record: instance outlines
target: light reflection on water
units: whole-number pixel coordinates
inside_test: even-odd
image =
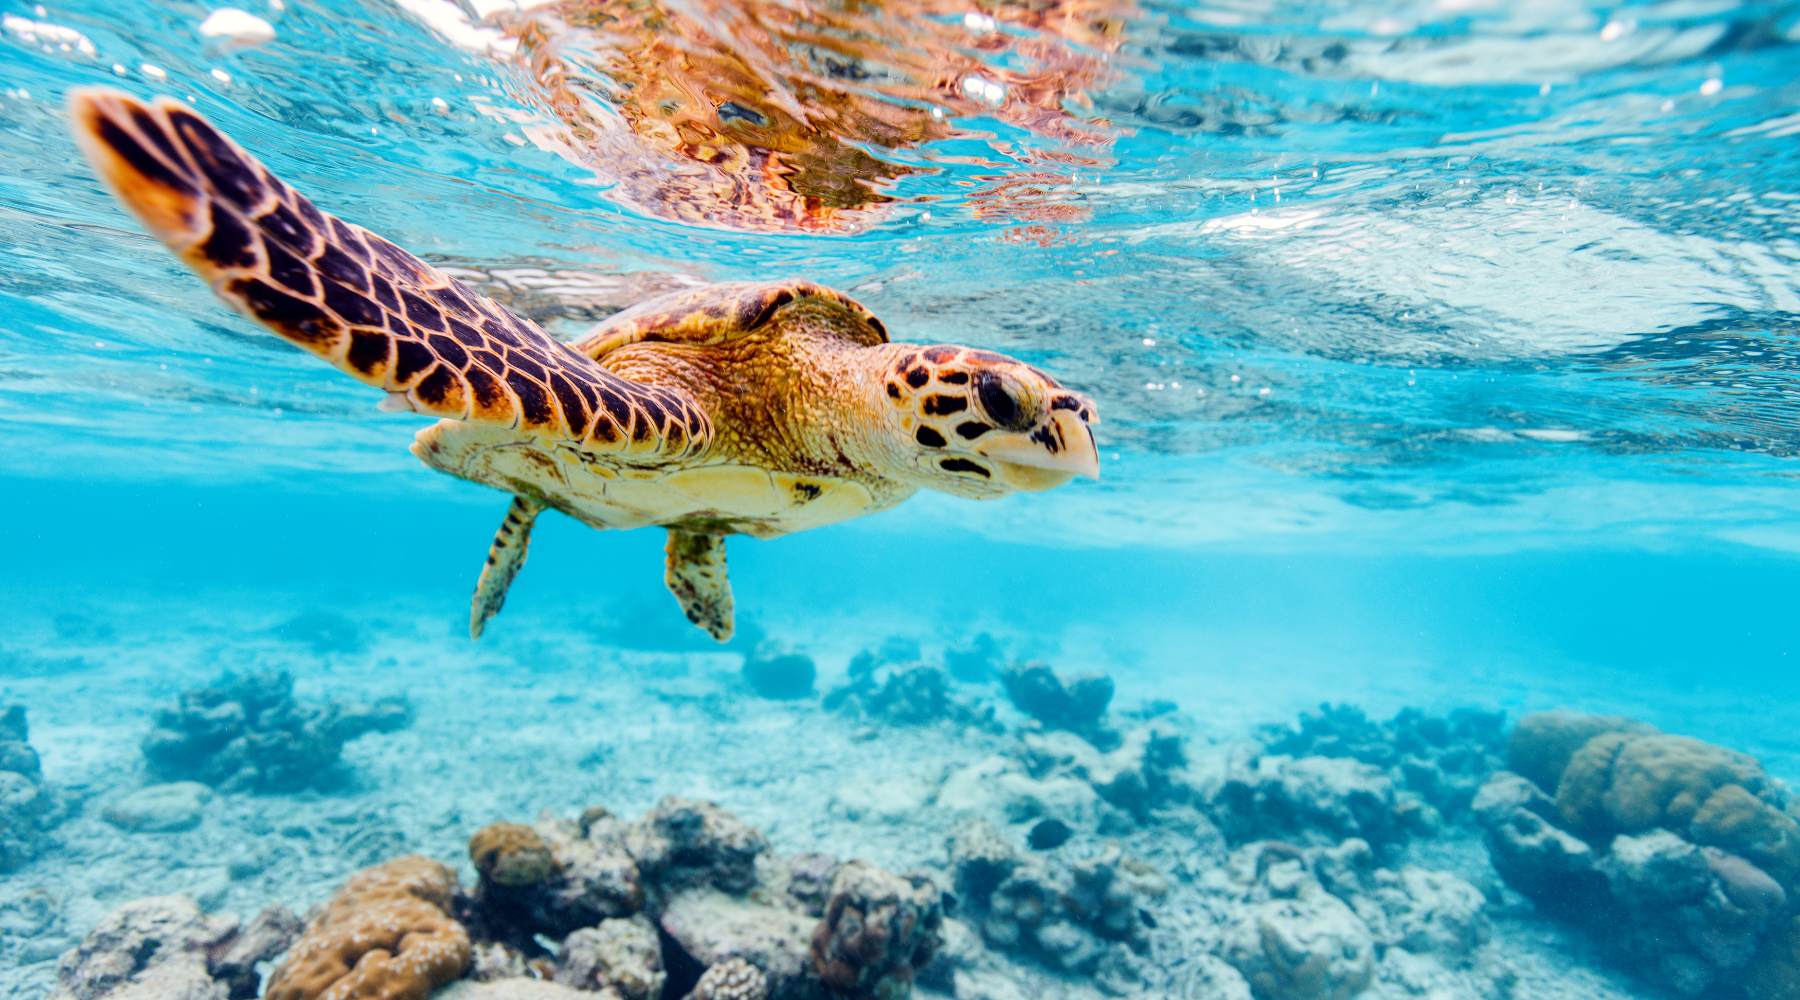
[[[1658,532],[1793,546],[1788,462],[1800,447],[1795,313],[1800,313],[1800,85],[1793,74],[1800,6],[1765,3],[1590,8],[1538,3],[886,4],[800,19],[780,3],[457,7],[446,0],[287,2],[271,44],[228,51],[199,37],[192,5],[95,2],[12,6],[0,47],[0,235],[12,251],[1,268],[0,406],[13,474],[57,475],[72,458],[98,476],[250,477],[283,468],[415,474],[403,446],[412,426],[373,411],[366,392],[231,316],[116,209],[76,160],[59,117],[62,91],[95,81],[186,96],[321,204],[431,258],[560,333],[571,334],[636,298],[686,281],[809,277],[855,291],[903,339],[974,342],[1041,363],[1100,400],[1107,480],[1036,500],[1090,541],[1402,532],[1452,544],[1496,531],[1519,538],[1651,523]],[[972,514],[994,532],[1025,532],[1016,511]]]

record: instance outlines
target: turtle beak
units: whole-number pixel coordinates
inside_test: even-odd
[[[1097,449],[1089,427],[1075,412],[1068,410],[1052,410],[1049,418],[1028,432],[985,435],[973,448],[977,454],[1000,462],[1037,469],[1099,478]],[[1057,483],[1067,480],[1064,476]]]

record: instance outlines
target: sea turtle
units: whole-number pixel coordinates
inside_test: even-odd
[[[227,301],[284,338],[387,393],[379,407],[444,418],[418,432],[411,451],[430,467],[514,496],[477,583],[470,636],[478,638],[525,560],[532,523],[549,506],[599,530],[659,525],[668,529],[666,582],[690,619],[722,642],[733,632],[733,603],[726,575],[724,537],[735,533],[768,538],[889,509],[923,487],[974,499],[1053,488],[1080,474],[1098,476],[1093,403],[1032,366],[998,354],[958,346],[891,343],[880,320],[844,294],[807,281],[718,285],[661,296],[620,313],[571,343],[564,343],[382,238],[318,210],[180,100],[143,101],[110,89],[77,89],[69,96],[72,128],[88,160],[137,217]]]

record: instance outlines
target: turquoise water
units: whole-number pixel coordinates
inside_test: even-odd
[[[504,506],[499,494],[427,471],[405,449],[423,418],[375,411],[377,395],[230,312],[122,210],[89,171],[66,132],[64,92],[94,83],[184,98],[323,208],[375,231],[569,336],[651,291],[685,282],[808,278],[851,292],[901,340],[971,344],[1030,360],[1098,401],[1102,478],[986,503],[925,494],[886,514],[771,542],[732,541],[732,577],[744,630],[809,652],[827,692],[859,651],[901,636],[933,661],[985,631],[1007,656],[1113,675],[1116,709],[1172,700],[1200,743],[1223,746],[1325,701],[1356,703],[1381,720],[1407,706],[1619,713],[1756,755],[1773,776],[1800,782],[1794,596],[1800,593],[1800,5],[1776,3],[1149,3],[1111,8],[1116,37],[1067,37],[962,8],[891,14],[898,52],[910,16],[983,80],[1027,75],[1045,51],[1081,67],[1066,96],[1025,115],[1018,84],[995,109],[941,97],[942,134],[907,145],[840,139],[885,167],[864,204],[817,228],[682,213],[706,198],[644,178],[717,176],[624,128],[603,154],[572,155],[544,85],[502,31],[547,16],[500,2],[249,0],[275,39],[237,48],[199,34],[206,3],[4,3],[0,51],[0,507],[7,553],[0,576],[0,700],[26,704],[46,781],[68,788],[75,818],[6,891],[47,886],[61,915],[35,938],[0,920],[10,996],[42,996],[56,979],[52,956],[119,901],[213,884],[213,869],[179,852],[238,849],[253,813],[382,811],[411,847],[449,859],[480,823],[605,801],[631,816],[665,793],[712,796],[766,829],[782,850],[860,851],[897,871],[938,849],[942,834],[870,833],[823,804],[848,775],[880,777],[881,756],[820,707],[763,702],[737,676],[751,639],[718,648],[688,626],[660,584],[661,533],[598,534],[550,514],[504,612],[476,645],[464,633],[468,595]],[[137,748],[154,709],[230,670],[290,669],[305,698],[412,695],[421,712],[410,734],[351,743],[359,785],[296,799],[229,795],[198,832],[122,837],[97,818],[106,801],[149,782]],[[245,914],[276,898],[302,912],[363,863],[320,837],[305,842],[303,874],[237,879],[208,899]],[[1538,947],[1518,996],[1664,996],[1570,941]],[[738,772],[761,732],[801,778],[787,800]],[[617,773],[581,763],[613,711],[651,734],[619,738]],[[838,74],[842,89],[919,115],[933,100],[881,91],[881,75]],[[300,615],[324,615],[359,638],[338,646],[291,635]],[[672,6],[729,36],[731,4]],[[896,736],[895,768],[939,752]],[[574,34],[557,51],[579,70],[592,39]],[[997,685],[967,686],[1021,724]],[[429,809],[455,799],[467,815],[454,823]],[[106,862],[104,891],[77,873]],[[627,99],[596,85],[595,108]]]

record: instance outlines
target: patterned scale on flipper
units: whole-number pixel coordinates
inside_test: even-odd
[[[699,454],[713,437],[711,421],[692,398],[678,388],[646,385],[605,371],[593,360],[377,235],[322,212],[182,102],[166,98],[147,103],[113,90],[79,90],[69,98],[74,130],[85,152],[132,212],[226,300],[280,335],[360,380],[390,393],[388,408],[511,428],[524,435],[575,442],[583,451],[664,457]]]

